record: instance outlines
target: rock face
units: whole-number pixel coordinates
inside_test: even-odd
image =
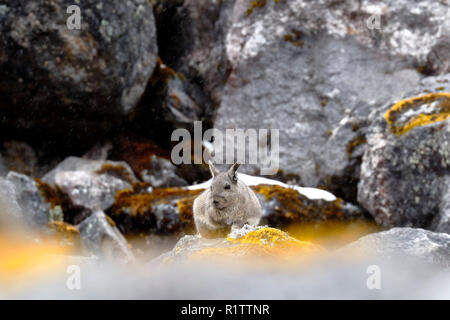
[[[365,143],[366,120],[369,113],[392,99],[398,99],[416,87],[422,75],[415,68],[426,63],[428,54],[441,42],[441,35],[450,31],[448,11],[444,4],[426,0],[415,3],[416,8],[411,10],[409,1],[388,1],[383,3],[368,1],[348,1],[344,2],[295,0],[291,1],[255,1],[250,4],[243,0],[236,1],[232,19],[233,23],[226,37],[226,50],[232,69],[224,89],[223,96],[214,124],[219,129],[233,128],[280,129],[280,167],[285,178],[295,178],[298,183],[307,186],[325,185],[342,197],[352,200],[356,199],[356,189],[359,173],[359,166]],[[374,28],[366,21],[373,15],[380,16],[380,29]],[[259,169],[254,167],[249,172]]]
[[[52,187],[59,187],[62,191],[68,195],[73,205],[83,207],[94,210],[104,210],[108,208],[113,204],[116,194],[120,190],[130,188],[132,184],[138,182],[131,168],[124,162],[120,162],[96,160],[90,160],[74,157],[69,157],[62,162],[55,168],[44,176],[42,180]]]
[[[450,174],[450,93],[427,93],[387,105],[383,110],[372,115],[373,121],[370,131],[367,136],[367,146],[363,159],[361,170],[361,179],[358,189],[358,202],[369,211],[376,221],[386,227],[401,226],[419,227],[442,232],[450,232],[445,202],[448,197],[448,181]],[[444,84],[449,92],[448,76],[428,79],[423,88],[428,84],[440,85]]]
[[[305,255],[324,252],[325,250],[319,246],[308,242],[296,240],[283,231],[273,228],[244,225],[242,229],[236,230],[225,239],[206,239],[199,236],[193,236],[189,235],[181,238],[175,246],[173,250],[155,259],[155,261],[164,264],[189,260],[195,260],[229,262],[241,262],[246,261],[246,259],[266,261],[274,260],[278,261],[290,261],[303,258]]]
[[[85,136],[94,132],[100,132],[111,125],[111,120],[118,119],[131,112],[144,91],[156,63],[157,51],[156,34],[152,9],[145,0],[123,1],[119,2],[86,0],[80,7],[81,24],[79,29],[70,29],[66,24],[72,21],[67,10],[75,2],[66,0],[55,0],[50,4],[32,0],[25,1],[5,1],[0,7],[1,50],[0,55],[0,109],[2,114],[8,112],[9,116],[1,119],[1,125],[11,130],[38,130],[41,134],[56,133],[72,136]]]
[[[134,257],[125,239],[116,227],[113,221],[109,218],[101,211],[95,211],[78,226],[83,244],[87,251],[103,258],[112,259],[118,259],[124,262],[130,262],[134,261]]]
[[[360,253],[365,256],[374,254],[383,259],[396,259],[400,261],[403,259],[419,261],[426,264],[432,264],[446,267],[450,267],[450,235],[443,233],[437,233],[421,229],[411,228],[394,228],[387,231],[376,233],[365,236],[341,249],[343,251],[347,250]]]

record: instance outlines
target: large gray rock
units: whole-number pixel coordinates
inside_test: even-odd
[[[450,174],[450,121],[448,114],[450,103],[450,93],[422,95],[439,86],[443,91],[450,92],[450,74],[446,76],[431,77],[422,82],[421,86],[414,91],[418,96],[388,104],[378,111],[373,113],[370,118],[372,122],[367,138],[367,147],[365,151],[361,168],[361,180],[358,186],[358,200],[361,205],[368,210],[378,223],[388,227],[397,226],[406,226],[419,227],[449,233],[448,214],[446,202],[449,194],[448,181]]]
[[[88,218],[78,225],[78,227],[83,244],[85,248],[88,252],[103,258],[122,261],[123,262],[134,262],[134,256],[130,249],[126,240],[114,224],[112,220],[107,218],[105,214],[101,211],[94,211]]]
[[[87,0],[79,4],[81,19],[80,29],[69,29],[66,23],[70,22],[71,13],[67,13],[68,7],[77,3],[69,0],[56,0],[49,3],[34,0],[18,1],[2,1],[0,8],[0,95],[1,99],[0,109],[3,114],[8,112],[10,116],[1,118],[2,125],[13,130],[38,130],[43,134],[59,132],[63,137],[72,136],[92,137],[92,132],[100,132],[111,125],[111,120],[118,119],[131,112],[144,91],[156,63],[157,51],[155,26],[152,9],[145,0],[109,1]]]
[[[194,99],[200,99],[208,105],[204,106],[206,113],[210,113],[211,104],[216,107],[220,100],[222,90],[229,71],[229,65],[226,54],[225,45],[225,40],[231,21],[235,0],[223,1],[197,0],[182,0],[172,1],[156,0],[154,8],[159,38],[160,55],[167,64],[178,72],[184,75],[190,81],[191,86],[188,90]],[[200,98],[204,94],[206,99]]]
[[[254,6],[243,0],[235,3],[233,14],[233,24],[226,38],[226,49],[232,68],[214,124],[219,129],[231,128],[280,129],[280,167],[285,178],[295,178],[297,182],[307,186],[325,185],[339,196],[354,200],[359,173],[359,165],[365,142],[366,120],[369,113],[392,99],[399,99],[416,87],[422,76],[416,70],[416,66],[425,64],[429,54],[450,29],[449,22],[450,14],[445,4],[426,0],[417,2],[413,8],[408,1],[389,1],[385,2],[361,1],[262,1]],[[368,28],[367,21],[374,14],[380,14],[380,29]],[[258,171],[257,167],[250,168],[247,172]],[[341,187],[350,184],[346,189]]]
[[[386,259],[406,262],[418,261],[422,263],[436,265],[446,267],[450,267],[450,234],[438,233],[416,228],[394,228],[389,230],[368,235],[363,237],[339,250],[355,253],[359,253],[365,256],[375,256],[386,262]]]
[[[91,160],[74,157],[69,157],[62,162],[55,168],[43,177],[43,181],[53,187],[58,186],[61,190],[67,194],[74,205],[83,207],[94,210],[104,210],[110,207],[114,202],[117,191],[130,188],[137,180],[131,168],[124,162],[120,162],[97,160]]]

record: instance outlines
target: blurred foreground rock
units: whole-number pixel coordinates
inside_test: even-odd
[[[419,227],[440,232],[450,233],[450,218],[447,205],[449,196],[450,156],[450,75],[430,79],[422,88],[425,93],[389,104],[383,109],[371,115],[372,123],[367,138],[367,146],[363,159],[361,170],[361,179],[358,189],[358,200],[361,205],[368,210],[378,223],[386,227],[403,226]],[[439,86],[448,92],[427,93],[426,87]]]
[[[125,263],[134,262],[134,257],[125,238],[124,238],[116,227],[115,223],[101,211],[95,211],[78,226],[83,244],[87,251],[94,254],[94,255],[114,261],[120,260]]]
[[[375,257],[384,262],[391,261],[403,261],[403,263],[413,262],[419,262],[430,265],[435,265],[450,268],[450,235],[445,233],[437,233],[417,228],[394,228],[387,231],[372,234],[365,236],[341,249],[340,252],[348,252],[352,254],[357,254],[362,257]]]

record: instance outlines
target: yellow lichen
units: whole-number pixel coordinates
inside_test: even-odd
[[[450,116],[450,93],[431,93],[425,95],[399,101],[386,112],[384,116],[390,131],[394,134],[399,136],[404,134],[416,127],[434,123],[448,119]],[[419,110],[425,106],[433,109],[426,113],[421,110]],[[407,111],[411,112],[411,116],[404,116]],[[402,116],[407,119],[401,119]]]
[[[231,246],[215,248],[206,248],[192,254],[189,259],[193,260],[206,258],[211,259],[212,257],[220,259],[241,258],[252,258],[250,259],[260,258],[264,259],[271,258],[274,260],[295,260],[303,257],[308,254],[324,252],[325,251],[321,246],[305,241],[301,241],[289,236],[286,232],[273,228],[266,227],[250,232],[241,238],[235,239],[228,237],[227,241],[232,244]]]
[[[334,201],[326,201],[322,202],[312,201],[302,195],[296,190],[292,188],[287,188],[275,185],[259,185],[251,187],[255,192],[263,195],[269,201],[274,198],[278,200],[280,204],[280,208],[276,209],[277,220],[284,221],[279,225],[288,224],[292,222],[319,220],[327,218],[334,218],[339,219],[345,217],[344,213],[341,206],[341,198]]]

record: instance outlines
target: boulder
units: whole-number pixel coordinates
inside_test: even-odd
[[[145,0],[114,2],[108,1],[86,0],[79,6],[80,26],[72,28],[73,16],[77,11],[69,11],[75,2],[67,0],[55,0],[50,4],[39,1],[29,0],[17,2],[8,0],[1,5],[0,10],[1,49],[0,54],[0,111],[9,117],[2,117],[0,124],[4,130],[23,133],[24,130],[45,136],[60,137],[66,142],[75,137],[89,139],[109,128],[114,121],[119,120],[132,111],[143,93],[155,66],[157,56],[156,33],[152,9]]]
[[[375,219],[378,223],[386,227],[402,226],[423,228],[443,232],[450,232],[446,207],[446,200],[449,194],[448,181],[450,174],[450,93],[440,92],[433,93],[423,93],[417,96],[412,96],[407,99],[389,103],[385,107],[371,115],[372,123],[367,138],[367,147],[365,151],[361,168],[361,180],[358,186],[358,201]],[[449,81],[450,75],[427,79],[419,91],[429,92],[427,88],[434,84],[434,89],[438,86],[450,92]]]
[[[375,257],[384,262],[391,261],[403,261],[403,263],[413,262],[450,268],[450,235],[445,233],[437,233],[417,228],[392,228],[390,230],[367,235],[339,250],[341,253],[348,252],[355,253],[364,257]]]
[[[82,207],[93,210],[104,210],[110,207],[114,202],[116,194],[119,190],[128,189],[133,184],[138,181],[130,167],[125,162],[121,162],[97,160],[91,160],[74,157],[69,157],[48,173],[42,178],[43,182],[54,188],[58,187],[63,193],[67,194],[70,200],[74,206]]]
[[[202,261],[206,262],[211,261],[224,263],[241,262],[259,261],[270,262],[290,261],[302,259],[309,255],[326,252],[323,248],[310,242],[300,241],[290,236],[285,232],[274,228],[264,227],[253,227],[246,224],[242,229],[233,231],[226,239],[205,239],[198,235],[194,236],[190,235],[185,236],[178,241],[173,250],[158,257],[152,262],[158,262],[164,265],[176,262],[187,261]]]
[[[88,218],[78,225],[78,227],[83,245],[87,252],[103,258],[114,260],[118,260],[125,263],[134,262],[134,256],[129,247],[127,242],[115,225],[115,223],[101,211],[94,211]]]
[[[450,27],[447,22],[449,17],[445,5],[427,0],[418,1],[413,9],[408,1],[367,2],[364,6],[358,1],[343,2],[329,1],[314,2],[301,0],[285,1],[252,1],[241,0],[236,2],[231,20],[232,24],[226,38],[226,50],[232,69],[226,83],[214,124],[218,129],[235,128],[280,129],[280,159],[281,179],[292,179],[303,185],[313,187],[324,186],[347,200],[355,200],[361,157],[365,147],[366,119],[370,112],[391,100],[399,99],[417,86],[422,76],[416,69],[426,64],[428,55],[441,42],[441,37]],[[367,22],[380,17],[380,29]],[[259,172],[260,166],[249,166],[247,173]]]

